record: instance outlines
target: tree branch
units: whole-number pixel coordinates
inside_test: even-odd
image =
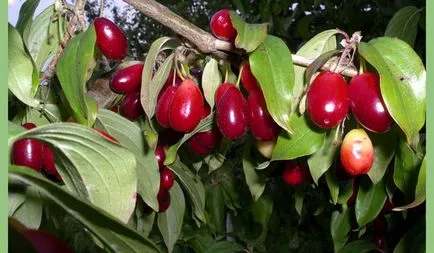
[[[212,35],[184,19],[163,5],[154,0],[122,0],[129,4],[147,16],[150,17],[187,39],[191,44],[196,46],[201,52],[215,55],[220,58],[228,58],[228,52],[233,52],[236,50],[230,42],[217,39]],[[292,58],[294,64],[305,67],[309,66],[314,61],[294,54],[293,53]],[[343,75],[352,77],[358,74],[357,70],[353,68],[339,69],[337,70]],[[324,70],[330,70],[330,66],[326,64],[321,68]]]

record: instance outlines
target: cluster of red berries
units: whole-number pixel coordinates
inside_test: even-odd
[[[172,187],[174,183],[174,176],[172,171],[164,165],[165,155],[165,151],[162,145],[157,145],[155,152],[156,160],[157,160],[160,171],[160,187],[159,191],[157,195],[157,199],[159,204],[159,212],[163,212],[167,210],[170,204],[170,193],[169,191]]]

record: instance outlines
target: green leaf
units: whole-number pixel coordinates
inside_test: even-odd
[[[396,246],[393,252],[394,253],[404,253],[408,252],[417,253],[425,253],[426,251],[426,224],[425,226],[426,221],[422,220],[419,222],[403,236]]]
[[[292,91],[294,83],[294,69],[290,52],[284,41],[276,37],[268,35],[263,43],[250,55],[249,60],[252,72],[258,81],[264,96],[269,113],[277,124],[291,134],[295,133],[290,121],[290,110],[293,97]]]
[[[161,51],[173,49],[181,43],[176,39],[168,37],[161,37],[152,43],[145,60],[144,67],[142,74],[141,95],[141,103],[144,110],[148,118],[152,118],[155,112],[155,107],[157,102],[157,98],[156,94],[158,94],[167,79],[169,72],[169,67],[171,67],[173,63],[173,55],[170,55],[159,69],[153,78],[152,78],[157,57]]]
[[[358,241],[353,241],[349,243],[343,248],[338,252],[341,253],[351,253],[355,252],[360,253],[367,253],[372,252],[372,251],[377,249],[376,245],[369,241],[363,240],[356,240]]]
[[[374,147],[374,161],[372,166],[368,174],[373,183],[376,184],[382,179],[385,174],[386,170],[387,169],[395,154],[395,150],[398,143],[398,139],[394,131],[390,131],[383,134],[368,134],[371,140]]]
[[[32,24],[33,18],[33,16],[40,2],[40,0],[27,0],[22,6],[20,10],[18,19],[16,24],[16,28],[20,33],[23,37],[26,42],[27,38],[26,32],[27,33],[29,28]]]
[[[303,205],[305,194],[306,189],[301,187],[297,187],[295,191],[294,200],[295,198],[295,208],[299,216],[302,217],[302,213]]]
[[[203,253],[234,253],[239,252],[243,250],[243,247],[240,245],[233,242],[225,241],[221,241],[214,243]]]
[[[325,132],[313,124],[308,118],[306,114],[300,116],[296,114],[293,114],[290,119],[290,124],[293,128],[295,130],[295,134],[291,135],[282,131],[278,137],[276,145],[273,150],[272,156],[272,160],[289,160],[308,155],[312,154],[319,150],[323,145],[325,136]]]
[[[250,141],[244,145],[243,156],[242,158],[243,168],[247,185],[248,185],[250,192],[254,201],[257,201],[261,196],[264,191],[266,184],[266,179],[264,176],[257,174],[259,173],[255,170],[255,166],[256,162],[250,153],[252,145],[252,141]]]
[[[252,213],[253,221],[261,225],[262,227],[262,232],[263,236],[265,234],[268,227],[271,216],[273,212],[273,200],[267,195],[262,195],[259,199],[253,202],[249,208],[250,212]]]
[[[25,202],[26,198],[25,194],[24,192],[20,192],[12,191],[10,188],[8,191],[8,217],[13,216],[13,215],[18,208]]]
[[[134,156],[131,152],[112,141],[107,140],[95,131],[81,125],[69,123],[56,123],[33,129],[22,134],[19,138],[32,138],[40,140],[47,143],[53,151],[55,155],[57,168],[68,190],[80,197],[89,200],[93,203],[126,223],[133,212],[136,200],[137,182],[135,169],[136,163]]]
[[[65,33],[65,16],[60,16],[56,19],[52,19],[53,15],[55,14],[54,5],[52,5],[47,8],[40,14],[34,20],[30,27],[28,37],[25,41],[30,54],[34,61],[36,66],[37,70],[41,71],[44,64],[48,58],[55,55],[58,49],[63,36]]]
[[[26,131],[26,129],[20,125],[18,125],[10,121],[8,121],[8,143],[11,144],[11,139],[16,138],[16,136],[17,136]]]
[[[225,206],[224,200],[223,189],[221,185],[217,184],[215,185],[211,185],[209,189],[207,189],[206,205],[206,209],[208,216],[207,223],[210,229],[215,232],[222,234],[225,232],[224,226],[225,214],[224,208]]]
[[[178,178],[184,189],[186,190],[193,205],[192,206],[195,217],[201,221],[205,223],[206,222],[205,209],[205,190],[201,180],[199,176],[193,174],[185,165],[178,161],[177,161],[169,166],[169,167],[175,174]]]
[[[166,158],[164,162],[164,165],[169,165],[173,163],[176,159],[178,150],[181,146],[184,143],[193,136],[197,133],[201,132],[205,132],[211,130],[212,128],[213,121],[214,117],[214,113],[209,114],[206,118],[202,119],[198,125],[193,131],[188,133],[184,135],[182,139],[180,140],[175,144],[169,147],[169,148],[166,152]]]
[[[409,199],[413,199],[415,190],[419,173],[420,167],[421,162],[417,156],[408,144],[404,140],[400,139],[398,148],[396,152],[396,156],[395,160],[393,178],[396,185],[405,195]]]
[[[143,237],[133,230],[127,227],[115,218],[101,209],[87,202],[83,202],[76,197],[67,192],[55,184],[45,179],[35,176],[26,169],[22,169],[16,166],[9,166],[9,180],[19,180],[35,187],[49,199],[55,203],[78,221],[92,233],[95,237],[99,239],[108,250],[113,253],[128,252],[141,252],[158,253],[161,251],[151,241]]]
[[[342,204],[346,204],[351,197],[353,193],[353,187],[355,191],[356,190],[355,187],[355,180],[353,179],[354,180],[350,180],[339,182],[339,194],[338,196],[337,203]]]
[[[29,188],[28,186],[24,195],[25,200],[14,212],[12,216],[22,223],[25,226],[30,229],[38,229],[41,225],[43,209],[43,202],[40,194],[37,188],[30,186]],[[23,168],[29,170],[31,168]]]
[[[335,204],[337,203],[339,195],[339,190],[340,190],[338,182],[336,176],[336,172],[335,168],[334,168],[327,170],[325,174],[326,183],[328,187],[331,197],[332,203]]]
[[[338,149],[342,140],[342,131],[337,127],[327,132],[325,138],[324,142],[321,148],[310,156],[307,161],[309,166],[310,174],[317,185],[320,178],[330,167],[333,163],[339,149]]]
[[[215,93],[218,87],[222,82],[222,77],[218,66],[218,62],[215,58],[210,58],[208,62],[206,64],[203,71],[202,78],[202,86],[204,95],[206,100],[210,106],[212,108],[213,108],[215,103],[214,99],[215,97]]]
[[[416,186],[415,195],[415,199],[410,203],[404,206],[394,208],[393,210],[400,211],[416,207],[424,202],[426,198],[426,157],[424,157],[419,173],[419,174]]]
[[[56,66],[56,73],[65,96],[72,111],[74,117],[78,123],[89,126],[93,125],[96,118],[97,110],[97,102],[87,93],[86,84],[90,77],[93,69],[96,64],[94,55],[95,51],[96,35],[95,28],[92,24],[85,32],[77,35],[71,39],[59,59]]]
[[[397,123],[407,136],[407,142],[413,146],[417,144],[413,142],[417,136],[419,131],[425,123],[426,97],[426,72],[421,60],[414,50],[406,43],[398,39],[382,37],[370,41],[369,43],[360,42],[359,52],[368,62],[376,68],[380,76],[380,81],[381,93],[387,108],[394,121]]]
[[[158,202],[156,197],[160,186],[160,175],[158,166],[153,149],[149,148],[145,140],[142,129],[139,124],[130,121],[116,113],[109,110],[101,109],[98,114],[96,123],[96,127],[101,129],[107,132],[114,137],[126,148],[134,154],[137,162],[136,170],[137,180],[137,191],[148,206],[157,211],[159,210]]]
[[[173,251],[174,246],[176,243],[181,233],[185,209],[185,202],[184,193],[176,181],[173,186],[170,190],[170,197],[171,201],[168,209],[164,212],[158,214],[158,227],[163,237],[165,243],[168,249],[169,253]]]
[[[234,84],[238,89],[239,87],[239,83],[238,86],[237,86],[237,82],[238,78],[237,77],[232,70],[231,63],[227,61],[224,61],[222,65],[221,63],[219,66],[219,68],[222,74],[223,73],[226,79],[225,82],[228,82]]]
[[[382,209],[387,198],[385,186],[385,180],[382,180],[376,184],[372,184],[370,180],[366,177],[361,178],[356,200],[355,209],[355,214],[357,222],[360,228],[370,222],[376,218]]]
[[[265,24],[249,24],[247,23],[233,11],[230,11],[230,19],[236,31],[237,29],[237,36],[235,40],[235,47],[245,49],[248,54],[253,51],[258,48],[258,47],[266,38],[268,30],[268,24],[264,23]]]
[[[348,233],[350,232],[351,226],[351,219],[350,212],[347,206],[343,205],[341,210],[336,210],[332,213],[330,223],[331,234],[333,239],[334,248],[334,252],[339,252],[343,247],[346,243],[348,239]]]
[[[385,32],[385,36],[391,37],[395,37],[404,41],[408,43],[412,48],[415,42],[418,29],[418,25],[420,18],[420,13],[422,9],[418,9],[417,7],[413,6],[406,6],[395,13],[391,20],[390,20],[388,24]]]
[[[15,30],[9,23],[8,28],[8,88],[20,101],[30,106],[35,107],[39,106],[39,101],[34,98],[38,85],[38,72],[34,68],[32,60],[26,51],[21,37],[17,30]]]

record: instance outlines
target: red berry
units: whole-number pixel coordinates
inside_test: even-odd
[[[226,83],[221,84],[217,89],[215,93],[215,104],[217,105],[222,97],[227,92],[229,88],[234,87],[236,87],[233,84],[229,83],[226,82]]]
[[[215,13],[212,17],[210,23],[210,25],[212,32],[217,38],[228,41],[234,41],[237,35],[237,31],[236,30],[233,26],[230,18],[229,11],[230,10],[224,9]]]
[[[57,169],[55,164],[55,160],[54,155],[52,151],[49,146],[45,145],[44,144],[43,153],[43,163],[44,171],[49,175],[54,176],[56,180],[61,181],[62,181],[62,178]]]
[[[142,64],[136,64],[116,71],[114,74],[111,81],[110,86],[113,91],[119,93],[127,93],[140,90],[141,84],[141,77],[144,65]]]
[[[158,163],[158,165],[160,169],[164,167],[164,161],[166,157],[164,147],[160,145],[157,145],[155,152],[155,156]]]
[[[163,167],[160,171],[160,189],[167,190],[167,191],[170,190],[174,183],[174,177],[173,173],[169,168],[165,167]]]
[[[249,116],[250,128],[252,135],[258,140],[265,141],[269,141],[274,139],[278,136],[280,132],[280,128],[275,122],[272,118],[267,109],[265,100],[261,91],[257,90],[250,93],[247,102],[249,111],[248,116]]]
[[[381,95],[379,76],[373,73],[367,72],[352,78],[349,85],[349,99],[352,112],[355,117],[360,124],[367,129],[373,132],[382,133],[390,130],[393,121],[385,105]]]
[[[368,173],[371,168],[374,161],[374,149],[371,141],[369,137],[363,129],[353,129],[345,136],[341,146],[340,155],[341,160],[344,168],[349,174],[354,176]]]
[[[196,128],[200,121],[202,117],[204,104],[203,96],[198,86],[194,82],[194,81],[186,78],[181,84],[176,91],[169,109],[169,119],[170,125],[175,131],[182,132],[190,132]]]
[[[39,172],[43,166],[43,143],[33,139],[20,139],[15,142],[12,147],[12,162],[17,165],[29,167]]]
[[[178,75],[174,76],[175,73],[172,69],[169,73],[168,77],[163,87],[160,91],[158,95],[157,101],[158,100],[159,100],[165,91],[165,90],[171,86],[175,86],[177,87],[182,83],[182,79],[180,79]],[[175,77],[175,81],[174,79]]]
[[[309,169],[304,165],[291,160],[285,162],[283,172],[283,178],[285,182],[289,185],[296,186],[309,181],[311,177],[310,174]]]
[[[243,96],[239,90],[235,87],[230,87],[226,92],[221,98],[217,105],[216,116],[216,120],[218,128],[224,137],[233,140],[237,139],[241,137],[247,132],[248,128],[247,104]]]
[[[138,92],[131,92],[133,93],[128,93],[120,105],[120,111],[121,115],[132,121],[134,121],[138,119],[144,112],[140,101],[140,93]]]
[[[250,93],[251,92],[256,90],[260,90],[258,82],[251,71],[250,65],[248,60],[247,60],[242,63],[241,82],[246,91]]]
[[[314,123],[320,127],[325,128],[332,128],[338,125],[345,117],[349,109],[349,101],[348,97],[347,84],[344,78],[340,75],[336,73],[328,71],[326,71],[319,74],[311,84],[307,93],[307,112]]]
[[[202,146],[199,141],[199,138],[195,135],[188,140],[187,144],[190,150],[197,155],[202,156],[208,155],[207,154],[211,151],[206,147]]]
[[[160,98],[157,103],[156,110],[156,118],[160,125],[165,128],[169,128],[170,127],[169,116],[169,110],[174,97],[178,87],[174,86],[169,86],[162,94]]]
[[[36,128],[36,125],[33,123],[28,123],[30,122],[23,124],[22,126],[28,130],[35,128]]]
[[[60,253],[58,252],[67,253],[74,253],[66,244],[56,237],[44,231],[40,230],[23,230],[21,232],[26,239],[30,241],[31,244],[38,253]]]
[[[170,204],[170,194],[168,190],[165,190],[161,188],[160,189],[157,195],[157,199],[159,204],[159,212],[164,212],[169,208]]]
[[[94,24],[96,33],[96,44],[103,55],[104,54],[108,59],[115,60],[120,60],[124,59],[127,54],[128,49],[128,45],[126,37],[123,31],[118,27],[111,21],[103,17],[95,18]]]

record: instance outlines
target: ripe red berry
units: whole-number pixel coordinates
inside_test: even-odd
[[[246,101],[240,91],[235,87],[230,87],[226,92],[221,98],[217,105],[216,114],[216,120],[218,128],[224,137],[233,140],[237,139],[241,137],[246,133],[248,129],[248,125],[247,106]]]
[[[140,101],[140,93],[138,92],[130,92],[132,93],[128,93],[120,105],[120,111],[121,115],[132,121],[134,121],[138,119],[144,112]]]
[[[96,44],[99,49],[108,59],[115,60],[120,60],[124,59],[127,54],[128,48],[127,38],[122,30],[118,27],[111,21],[103,17],[95,18],[94,24],[96,33]]]
[[[369,137],[363,129],[354,129],[349,132],[345,136],[341,146],[340,152],[340,156],[342,164],[347,173],[354,176],[368,173],[371,168],[374,161],[374,149],[371,141]]]
[[[47,174],[52,176],[58,181],[62,181],[62,178],[57,169],[55,164],[55,160],[54,155],[52,151],[49,146],[45,145],[44,144],[43,153],[43,158],[44,156],[43,164],[44,170]]]
[[[140,63],[138,64],[132,65],[117,71],[114,74],[111,81],[110,86],[113,91],[119,93],[127,93],[140,90],[141,84],[141,77],[144,65]]]
[[[310,86],[307,93],[307,111],[312,121],[321,128],[332,128],[338,125],[345,117],[349,109],[349,104],[347,83],[343,77],[336,73],[328,71],[324,71],[317,76]]]
[[[224,9],[215,13],[212,17],[210,23],[210,25],[212,32],[217,38],[228,41],[234,41],[237,35],[237,32],[235,28],[234,28],[230,18],[229,11],[230,10]]]
[[[309,181],[311,177],[310,174],[309,169],[304,165],[291,160],[285,162],[283,172],[283,178],[285,182],[289,185],[296,186]]]
[[[29,240],[34,249],[39,253],[60,253],[58,252],[67,253],[74,253],[66,244],[56,237],[44,231],[40,230],[23,230],[21,232],[26,239]]]
[[[373,73],[367,72],[352,78],[349,85],[349,99],[352,112],[355,117],[360,124],[367,129],[373,132],[382,133],[390,130],[393,121],[385,105],[381,95],[379,76]]]
[[[236,87],[232,84],[227,82],[222,84],[221,84],[217,89],[215,93],[215,104],[217,105],[222,97],[227,92],[230,87]]]
[[[166,157],[164,147],[160,145],[157,145],[155,152],[155,156],[158,163],[158,165],[160,169],[164,167],[164,161]]]
[[[169,208],[171,199],[170,196],[170,194],[168,190],[165,190],[160,188],[160,189],[157,195],[157,199],[159,204],[159,212],[164,212]]]
[[[202,118],[204,102],[203,96],[199,88],[192,79],[185,79],[181,84],[176,91],[169,109],[169,119],[170,125],[175,131],[182,132],[190,132],[196,128]]]
[[[163,167],[160,171],[160,189],[167,190],[167,191],[170,190],[174,183],[174,177],[173,173],[169,168],[165,167]]]
[[[169,114],[169,110],[174,97],[178,87],[174,86],[169,86],[162,94],[160,98],[157,103],[156,110],[156,118],[160,125],[165,128],[169,128],[170,127]]]
[[[169,73],[168,77],[163,87],[160,91],[158,95],[157,101],[159,101],[163,94],[168,88],[172,86],[179,87],[179,86],[182,82],[182,80],[177,74],[175,77],[175,73],[172,69]]]
[[[261,91],[257,90],[250,93],[247,101],[248,107],[248,113],[250,125],[250,129],[252,134],[257,140],[268,141],[275,139],[279,135],[280,131],[280,127],[275,122],[272,118],[267,109],[265,100]]]
[[[22,126],[28,130],[35,128],[36,128],[36,125],[33,123],[28,122],[22,125]]]
[[[250,65],[248,60],[247,60],[242,63],[241,82],[246,91],[250,93],[251,92],[256,90],[260,90],[259,84],[257,80],[251,71]]]
[[[37,140],[31,139],[22,139],[15,141],[12,147],[12,162],[17,165],[29,167],[39,172],[43,166],[43,144]]]

